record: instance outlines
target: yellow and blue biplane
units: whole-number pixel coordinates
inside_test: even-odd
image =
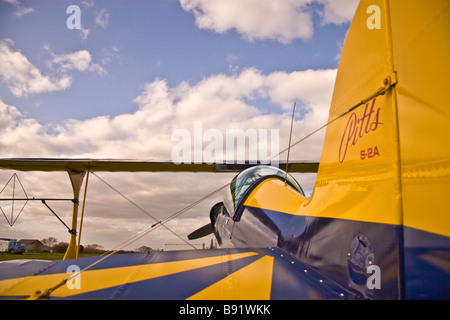
[[[450,97],[447,91],[450,83],[450,0],[411,1],[363,0],[359,5],[349,30],[339,65],[320,163],[290,162],[287,167],[288,172],[318,172],[312,196],[307,199],[298,183],[282,169],[262,165],[245,167],[226,188],[223,201],[213,206],[210,213],[211,223],[190,234],[191,240],[213,232],[220,248],[215,250],[192,250],[125,254],[78,259],[74,233],[64,260],[51,262],[0,263],[0,298],[83,299],[428,299],[450,299],[450,202],[447,197],[450,186]],[[212,172],[230,169],[218,164],[176,164],[168,162],[73,159],[0,159],[0,168],[16,170],[68,171],[72,183],[75,199],[79,199],[79,190],[86,172],[107,171],[174,171]],[[69,287],[67,270],[72,264],[80,267],[81,287]],[[78,201],[74,201],[72,228],[77,228]]]

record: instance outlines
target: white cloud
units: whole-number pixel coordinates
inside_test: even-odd
[[[81,26],[80,30],[82,38],[82,40],[86,40],[90,32],[90,30]]]
[[[336,70],[311,70],[265,74],[254,68],[241,69],[236,66],[240,57],[231,54],[226,57],[232,74],[215,74],[196,82],[184,82],[172,87],[163,79],[157,79],[144,85],[140,94],[132,101],[138,106],[134,112],[115,116],[101,116],[86,120],[68,120],[56,125],[44,125],[21,114],[15,106],[8,105],[0,99],[0,148],[3,157],[62,157],[158,159],[169,160],[175,142],[171,141],[172,132],[179,127],[193,133],[193,122],[201,119],[204,131],[211,128],[224,132],[227,128],[258,129],[280,129],[280,150],[287,146],[292,104],[297,100],[299,115],[294,124],[293,143],[327,121]],[[310,39],[313,34],[312,9],[310,0],[271,1],[267,0],[181,0],[183,9],[194,14],[198,27],[221,33],[234,30],[250,41],[270,39],[286,43],[299,39]],[[234,174],[98,173],[102,177],[155,216],[161,219],[191,203],[230,180]],[[52,53],[51,74],[44,74],[19,51],[13,49],[12,41],[4,40],[0,42],[0,78],[15,95],[20,96],[28,94],[64,90],[71,86],[73,71],[103,74],[107,71],[94,62],[91,53],[86,50],[57,55]],[[99,243],[108,248],[127,239],[153,222],[96,179],[91,176],[83,232],[83,243]],[[67,241],[67,231],[38,203],[23,213],[13,234],[6,224],[0,224],[0,233],[10,237],[41,238],[55,236],[61,241]],[[28,173],[19,173],[29,196],[72,197],[66,173]],[[176,231],[184,235],[207,222],[210,207],[223,197],[219,195],[169,225]],[[340,8],[335,1],[317,0],[321,5],[319,13],[323,23],[342,23],[350,19],[353,1],[340,2]],[[291,150],[291,159],[319,160],[324,131]],[[160,248],[163,241],[180,242],[161,228],[149,236]],[[54,208],[67,223],[71,217],[71,204],[57,204]],[[103,65],[118,59],[118,48],[103,52]],[[102,27],[108,26],[109,12],[101,10],[95,22]],[[312,187],[314,177],[307,176],[301,183],[309,191]],[[0,170],[0,188],[11,175],[8,171]],[[272,112],[258,108],[260,102],[273,106]],[[80,3],[87,9],[95,3],[91,0]],[[90,30],[82,29],[85,39]]]
[[[95,21],[95,23],[105,29],[108,24],[110,15],[106,9],[102,9],[97,15]]]
[[[20,17],[21,17],[27,14],[34,12],[34,9],[30,7],[23,7],[21,6],[19,1],[17,0],[2,0],[15,6],[16,7],[16,11],[14,13],[15,16]]]
[[[359,2],[359,0],[338,0],[340,1],[332,0],[318,0],[316,1],[324,5],[324,10],[322,14],[323,23],[326,24],[330,23],[339,24],[350,22],[355,12]]]
[[[82,2],[81,0],[81,4],[84,8],[88,9],[94,6],[95,5],[94,0],[83,0]]]
[[[209,29],[219,33],[223,33],[229,30],[236,30],[249,40],[275,39],[284,43],[288,43],[296,38],[307,39],[311,37],[313,33],[313,29],[311,17],[305,10],[308,0],[285,1],[259,0],[230,0],[226,1],[216,0],[180,0],[183,9],[194,14],[197,26],[202,29]]]
[[[36,67],[19,51],[15,51],[11,48],[13,44],[11,40],[0,40],[0,78],[7,86],[15,96],[23,96],[23,95],[39,93],[64,90],[71,86],[71,78],[65,74],[57,77],[53,76],[43,75],[40,70]]]
[[[24,8],[26,7],[21,7],[19,6],[15,12],[14,14],[19,17],[21,17],[27,14],[34,12],[34,9],[30,7]]]
[[[49,64],[52,69],[52,74],[44,75],[36,66],[32,64],[24,54],[13,49],[14,44],[10,39],[0,40],[0,79],[10,90],[16,97],[25,96],[29,94],[36,94],[57,91],[62,91],[70,88],[72,82],[72,78],[68,73],[74,70],[82,72],[92,72],[101,75],[107,74],[105,69],[92,61],[91,54],[86,50],[82,50],[67,54],[56,55],[50,52],[53,56],[52,60]]]
[[[85,72],[83,71],[94,72],[100,74],[105,74],[106,72],[101,66],[92,62],[92,58],[90,53],[86,50],[81,50],[72,53],[59,55],[55,55],[53,59],[53,63],[58,64],[63,72],[66,72],[70,70],[75,70]]]
[[[3,157],[67,157],[157,159],[170,160],[172,148],[177,143],[170,140],[174,130],[180,128],[193,132],[194,121],[201,120],[204,132],[208,129],[216,129],[224,133],[227,128],[258,129],[280,129],[280,150],[286,148],[290,126],[290,116],[293,100],[301,101],[299,108],[305,117],[295,120],[293,142],[301,138],[327,121],[336,70],[310,70],[287,73],[283,72],[264,74],[252,67],[233,75],[216,74],[194,83],[183,82],[172,88],[164,79],[156,79],[144,86],[140,95],[134,99],[138,109],[133,113],[123,114],[113,117],[105,116],[84,120],[69,120],[56,126],[45,126],[32,119],[26,118],[13,106],[8,106],[0,100],[0,147]],[[100,172],[99,175],[157,218],[162,219],[230,181],[234,174],[108,173]],[[89,189],[83,233],[83,243],[100,243],[108,249],[129,238],[154,222],[94,177],[89,179]],[[55,173],[31,173],[18,173],[29,196],[71,197],[67,176]],[[24,229],[33,230],[33,239],[54,236],[61,241],[67,241],[67,231],[54,219],[45,220],[46,228],[42,225],[36,215],[49,217],[47,210],[36,205],[31,211],[27,208],[18,221],[15,237],[30,237]],[[207,222],[210,207],[222,199],[221,193],[170,224],[174,231],[184,236]],[[319,160],[324,134],[318,134],[291,150],[291,159]],[[162,247],[164,242],[181,242],[161,228],[144,239],[142,243],[155,247]],[[278,112],[263,114],[255,103],[264,99],[278,108]],[[314,178],[301,176],[301,182],[306,190],[311,190]],[[59,211],[66,221],[70,221],[71,210],[60,205]],[[1,170],[0,181],[6,182],[12,174]],[[0,225],[0,232],[8,237],[9,232],[4,223]]]
[[[333,0],[291,0],[287,1],[269,0],[179,0],[185,11],[192,12],[195,17],[197,26],[202,29],[212,30],[218,33],[223,33],[234,29],[249,41],[270,39],[285,43],[289,43],[296,39],[308,40],[313,36],[314,28],[312,19],[313,11],[311,4],[315,2],[323,5],[323,10],[318,12],[322,17],[322,24],[333,23],[339,24],[350,21],[356,9],[358,0],[343,0],[339,1]]]
[[[309,129],[322,125],[327,119],[336,70],[307,70],[288,73],[284,72],[276,72],[266,75],[251,67],[235,75],[216,74],[192,84],[184,82],[171,89],[165,80],[157,79],[145,85],[140,95],[133,100],[139,108],[133,113],[119,115],[114,117],[103,116],[81,121],[77,120],[68,120],[55,127],[44,127],[35,120],[24,118],[15,107],[3,105],[0,111],[2,157],[56,157],[65,156],[76,157],[149,158],[170,159],[172,146],[171,135],[174,129],[181,128],[193,131],[193,122],[201,119],[205,130],[209,128],[219,129],[224,133],[227,128],[258,129],[280,128],[280,134],[283,138],[288,132],[293,101],[301,102],[302,113],[304,117],[298,120],[299,127],[294,130],[297,137],[307,133]],[[279,108],[279,112],[264,115],[255,103],[264,100]],[[86,70],[89,65],[88,60],[71,64],[67,67]],[[314,154],[316,160],[320,154]],[[20,139],[24,140],[19,144]]]
[[[285,110],[290,110],[292,107],[292,100],[298,100],[304,101],[308,104],[317,108],[319,106],[326,106],[328,109],[330,102],[329,89],[330,89],[329,85],[334,83],[336,75],[335,70],[307,70],[289,73],[281,72],[274,72],[268,76],[267,81],[270,95],[273,102],[279,105]]]
[[[116,46],[112,46],[111,48],[103,48],[102,51],[102,55],[101,62],[104,66],[105,65],[112,63],[122,64],[123,60],[123,58],[120,53],[120,48]]]

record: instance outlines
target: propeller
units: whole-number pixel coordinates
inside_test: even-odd
[[[213,228],[211,223],[209,223],[199,228],[191,233],[187,236],[189,240],[193,240],[198,239],[213,233]]]
[[[218,202],[220,203],[215,204],[210,211],[210,215],[211,223],[209,223],[199,228],[191,233],[187,236],[189,240],[193,240],[201,238],[211,234],[214,233],[214,227],[217,217],[222,211],[220,210],[223,210],[224,206],[223,202]]]

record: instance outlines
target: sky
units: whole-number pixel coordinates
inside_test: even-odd
[[[212,129],[226,137],[227,130],[277,130],[279,142],[272,152],[287,148],[293,104],[297,104],[292,141],[297,140],[326,123],[340,56],[349,26],[357,5],[355,0],[145,0],[76,1],[48,0],[39,1],[0,0],[0,157],[97,158],[171,160],[173,148],[181,141],[173,138],[174,131],[186,130],[195,136],[195,124],[201,123],[203,132]],[[163,173],[98,173],[89,177],[81,244],[97,243],[109,250],[149,227],[157,219],[163,219],[230,181],[235,174]],[[44,239],[51,236],[67,243],[69,236],[66,229],[41,203],[29,201],[12,227],[0,215],[0,237]],[[72,198],[71,187],[66,173],[16,172],[28,197]],[[168,223],[167,227],[182,237],[208,222],[210,208],[223,198],[218,194]],[[291,150],[291,158],[297,160],[320,160],[324,131]],[[180,239],[161,227],[130,245],[129,250],[145,245],[154,248],[163,248],[164,244],[182,243]],[[72,203],[48,203],[70,225]],[[315,174],[294,174],[308,195],[313,191]],[[0,198],[11,192],[11,184],[6,185],[15,171],[0,170],[0,188],[6,187]],[[0,202],[0,206],[7,216],[12,212],[10,202]],[[140,210],[108,186],[104,180],[144,210]],[[209,244],[210,237],[192,242]],[[203,139],[203,150],[208,143]]]

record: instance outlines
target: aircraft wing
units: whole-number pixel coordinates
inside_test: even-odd
[[[40,294],[48,292],[39,298],[52,299],[124,299],[218,300],[315,299],[353,299],[354,295],[282,251],[275,248],[263,249],[235,249],[193,250],[121,254],[112,255],[82,272],[75,278],[65,281],[75,271],[82,270],[101,258],[95,257],[56,261],[14,260],[0,263],[0,299],[17,299],[38,298]]]
[[[0,168],[23,171],[65,171],[69,170],[80,171],[88,171],[129,172],[239,172],[249,167],[258,165],[258,163],[241,162],[229,163],[215,163],[211,164],[205,163],[183,163],[177,164],[171,161],[144,160],[110,159],[74,159],[52,158],[2,158],[0,161]],[[288,166],[288,172],[307,173],[316,173],[318,170],[319,163],[314,161],[294,161],[290,160]],[[286,168],[286,162],[280,161],[279,166],[284,169]]]

